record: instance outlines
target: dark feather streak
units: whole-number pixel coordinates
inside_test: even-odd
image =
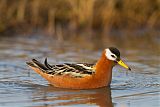
[[[71,73],[73,72],[83,74],[88,74],[90,75],[94,73],[94,71],[90,69],[85,68],[82,66],[78,64],[71,64],[67,63],[60,65],[52,65],[48,64],[47,59],[47,57],[44,62],[44,64],[41,63],[35,59],[32,59],[32,62],[26,64],[33,66],[35,65],[39,68],[45,73],[53,75],[57,74],[55,75],[62,75],[66,72],[71,72]],[[87,67],[91,67],[94,65],[92,64],[86,64],[80,63]],[[63,72],[58,72],[61,71]]]

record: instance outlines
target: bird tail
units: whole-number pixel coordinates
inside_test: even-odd
[[[48,64],[47,59],[47,57],[44,62],[44,64],[41,63],[35,59],[32,59],[32,61],[28,62],[25,63],[31,67],[38,68],[42,70],[43,71],[51,70],[52,68],[52,66]]]

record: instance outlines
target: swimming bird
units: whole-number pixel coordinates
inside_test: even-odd
[[[54,86],[57,87],[63,88],[78,89],[87,89],[98,88],[108,86],[110,85],[112,78],[112,68],[116,65],[118,64],[125,68],[129,70],[132,70],[121,60],[120,55],[120,53],[118,49],[113,47],[109,47],[103,51],[101,56],[99,60],[95,64],[81,63],[73,63],[75,64],[70,63],[58,64],[54,65],[48,64],[47,59],[45,59],[44,64],[41,63],[35,59],[32,59],[32,61],[26,63],[33,69],[33,70],[39,74]]]

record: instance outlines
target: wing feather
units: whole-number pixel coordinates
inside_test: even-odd
[[[32,62],[26,63],[31,66],[38,67],[40,69],[41,69],[42,72],[52,75],[68,75],[72,77],[80,77],[89,76],[95,73],[94,64],[80,63],[75,64],[71,64],[67,63],[58,65],[52,65],[48,64],[47,59],[47,57],[44,62],[44,64],[43,64],[38,61],[34,59],[33,58]]]

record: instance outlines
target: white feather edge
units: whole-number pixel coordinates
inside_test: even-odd
[[[84,68],[90,70],[94,70],[90,72],[93,72],[95,70],[93,69],[95,68],[86,66],[83,64],[76,64]]]

